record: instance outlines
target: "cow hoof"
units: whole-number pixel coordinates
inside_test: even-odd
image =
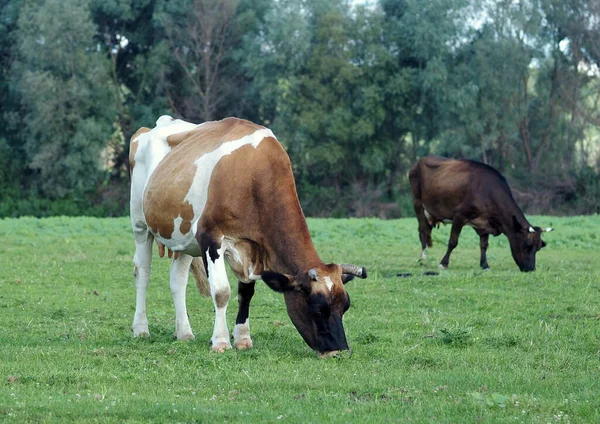
[[[219,353],[223,353],[227,350],[231,349],[231,344],[227,342],[218,342],[220,343],[216,343],[212,344],[211,349],[214,352]]]
[[[234,347],[239,350],[247,350],[252,348],[253,344],[252,340],[248,338],[249,339],[244,339],[234,342]]]
[[[179,334],[175,333],[173,334],[173,338],[178,340],[181,341],[190,341],[195,340],[195,337],[193,333],[189,332],[190,333],[184,333],[177,335]]]
[[[179,337],[178,338],[179,341],[190,341],[195,340],[195,336],[191,333],[190,334],[186,334]]]
[[[132,327],[133,336],[136,338],[140,337],[142,338],[146,338],[150,336],[150,334],[147,326],[140,326],[136,327]]]
[[[438,266],[440,270],[447,270],[448,267],[442,264],[438,264],[440,265]]]

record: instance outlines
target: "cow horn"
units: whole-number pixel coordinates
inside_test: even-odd
[[[317,271],[314,269],[310,269],[308,272],[309,277],[314,281],[317,281],[318,279]]]
[[[355,265],[349,264],[342,264],[341,267],[342,268],[342,272],[346,274],[350,274],[356,276],[360,278],[367,278],[367,272],[365,268],[363,266],[362,268]]]
[[[531,226],[529,227],[529,231],[530,233],[534,233],[536,232],[534,228]]]
[[[546,228],[544,228],[540,231],[545,232],[550,232],[554,231],[554,228],[550,227]]]

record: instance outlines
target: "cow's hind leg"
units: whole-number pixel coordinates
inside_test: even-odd
[[[452,226],[451,232],[448,245],[448,249],[439,266],[442,269],[447,269],[449,264],[449,260],[451,253],[458,244],[458,240],[463,226],[463,222],[462,219],[455,218],[453,221]]]
[[[173,298],[175,308],[176,320],[174,337],[181,341],[189,340],[193,340],[194,336],[189,323],[186,304],[186,291],[190,266],[193,258],[186,254],[180,254],[177,259],[172,261],[170,269],[170,286]]]
[[[431,232],[432,227],[428,224],[427,220],[423,223],[419,219],[419,232],[420,240],[422,248],[421,256],[421,260],[425,261],[427,260],[426,251],[427,247],[432,247]]]
[[[429,223],[425,215],[425,211],[419,199],[415,199],[414,202],[414,208],[417,218],[418,222],[418,226],[419,236],[421,244],[422,249],[421,256],[421,260],[426,260],[426,248],[432,246],[431,233],[432,227]]]
[[[218,352],[223,352],[231,347],[226,319],[226,313],[231,291],[226,271],[224,253],[224,249],[221,245],[222,237],[215,237],[206,232],[200,232],[196,235],[203,254],[203,258],[205,265],[210,287],[210,291],[215,308],[215,321],[213,333],[211,340],[212,346],[212,350]]]
[[[136,247],[133,261],[134,263],[134,276],[136,291],[136,307],[132,327],[134,337],[143,336],[149,336],[148,323],[146,313],[146,299],[147,291],[150,275],[152,255],[152,250],[154,238],[150,233],[145,230],[136,231],[138,228],[134,227],[136,239]]]
[[[239,281],[238,284],[238,296],[239,308],[233,333],[235,349],[250,349],[253,345],[250,335],[249,320],[249,309],[250,303],[255,291],[255,282],[253,281],[247,283]]]
[[[411,187],[411,192],[413,200],[413,206],[418,222],[419,236],[422,248],[421,256],[421,260],[426,260],[426,251],[427,247],[432,247],[431,230],[433,226],[429,224],[427,217],[425,215],[425,209],[422,202],[421,195],[421,191],[419,175],[419,169],[418,164],[413,166],[409,172],[409,180]]]

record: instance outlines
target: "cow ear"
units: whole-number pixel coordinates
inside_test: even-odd
[[[348,282],[354,279],[355,277],[354,275],[348,274],[342,274],[341,280],[344,285]]]
[[[541,246],[540,249],[546,247],[546,243],[542,240]]]
[[[513,223],[513,227],[515,232],[519,232],[523,230],[523,228],[519,222],[518,221],[515,215],[512,216]]]
[[[282,274],[275,272],[270,271],[266,271],[261,274],[261,279],[273,290],[277,292],[285,292],[294,290],[297,286],[295,279],[291,276],[286,274]]]

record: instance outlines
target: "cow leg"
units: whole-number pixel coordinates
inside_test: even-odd
[[[210,287],[210,291],[213,301],[215,309],[215,321],[213,333],[211,340],[212,346],[212,350],[218,352],[223,352],[231,347],[226,319],[226,314],[228,302],[230,298],[230,287],[225,266],[224,248],[221,247],[221,243],[216,241],[206,233],[202,233],[197,236],[200,245],[204,252],[204,259]]]
[[[174,337],[181,341],[192,340],[195,338],[191,329],[187,312],[186,301],[186,290],[190,266],[193,258],[185,254],[180,254],[177,259],[173,260],[170,267],[170,286],[173,298],[175,309],[176,320]]]
[[[421,244],[422,250],[421,254],[421,258],[424,262],[427,259],[426,254],[426,248],[432,246],[431,233],[432,227],[429,223],[424,213],[424,210],[420,202],[415,201],[414,206],[418,221],[419,236]]]
[[[250,336],[249,321],[249,309],[250,303],[255,291],[255,280],[247,283],[238,281],[238,301],[239,307],[233,334],[235,348],[242,350],[252,348],[253,344]]]
[[[458,244],[458,240],[463,226],[462,220],[457,219],[453,219],[452,227],[448,245],[448,249],[439,266],[442,269],[447,269],[449,262],[450,255],[453,250]]]
[[[480,261],[480,265],[482,269],[489,269],[489,266],[487,262],[486,252],[489,244],[488,242],[489,236],[489,234],[483,233],[479,233],[478,231],[478,233],[480,237],[480,248],[481,252]]]
[[[149,336],[148,323],[146,313],[146,299],[147,291],[150,275],[152,255],[152,250],[154,238],[148,231],[139,229],[134,226],[134,233],[136,237],[136,247],[133,260],[134,264],[134,272],[133,272],[136,290],[136,307],[132,327],[131,327],[134,337],[145,336]]]

